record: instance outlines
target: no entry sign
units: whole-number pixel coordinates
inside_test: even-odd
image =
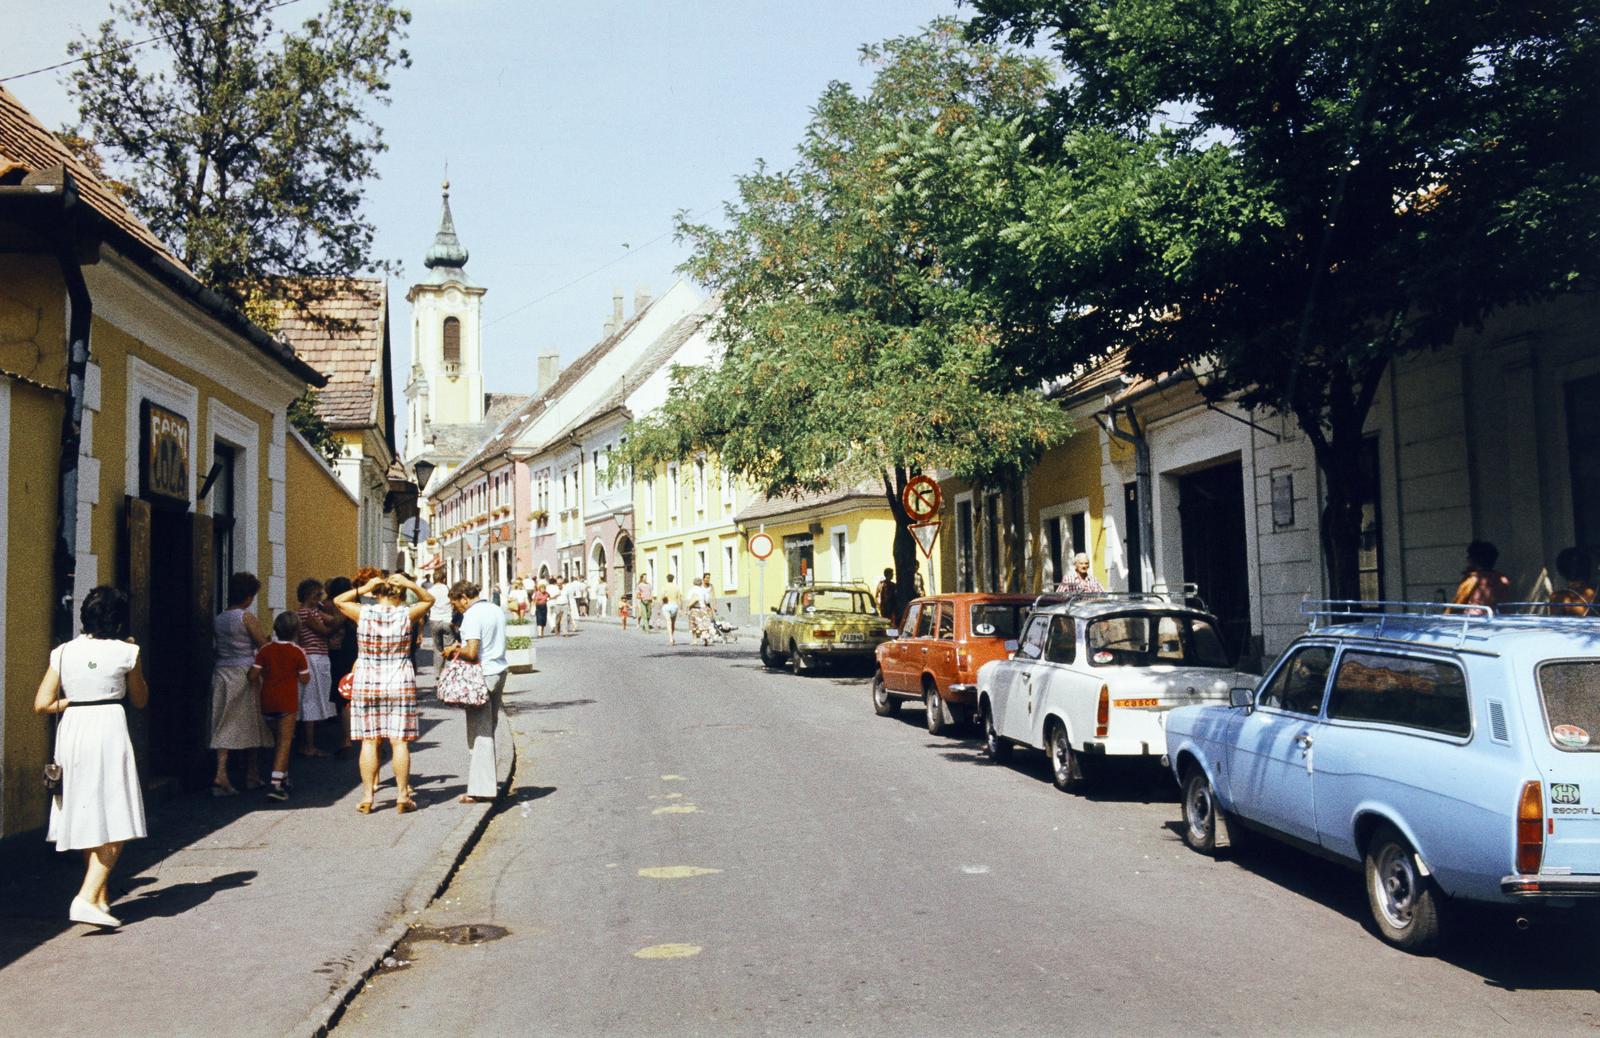
[[[748,544],[748,549],[752,556],[759,560],[764,560],[770,556],[774,549],[774,543],[772,538],[763,532],[758,532],[750,537]]]

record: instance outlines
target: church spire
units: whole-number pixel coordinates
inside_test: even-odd
[[[461,243],[456,233],[449,203],[449,181],[445,180],[442,185],[443,199],[441,224],[432,245],[425,254],[424,265],[435,272],[435,280],[439,280],[441,275],[454,275],[464,282],[465,276],[463,269],[469,258],[468,250]]]

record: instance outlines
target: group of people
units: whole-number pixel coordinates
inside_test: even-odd
[[[705,573],[692,579],[690,587],[683,589],[676,583],[676,575],[669,573],[659,590],[653,586],[647,575],[641,575],[635,586],[632,603],[625,602],[619,612],[623,629],[627,629],[629,617],[637,614],[639,630],[646,632],[665,629],[669,645],[677,645],[678,617],[686,614],[690,641],[708,646],[724,635],[716,620],[716,605],[711,574]],[[658,613],[661,621],[658,626],[656,620]]]
[[[519,622],[525,622],[531,609],[537,637],[542,638],[547,632],[553,635],[569,635],[576,632],[578,617],[606,616],[607,587],[602,575],[592,589],[580,574],[571,577],[557,576],[550,580],[540,579],[530,583],[527,578],[519,578],[506,588],[503,595],[505,607],[517,616]]]
[[[1600,616],[1600,606],[1595,605],[1597,590],[1593,577],[1594,563],[1587,550],[1570,546],[1556,554],[1555,567],[1562,584],[1551,588],[1545,609],[1551,616]],[[1474,541],[1466,547],[1467,565],[1451,600],[1456,605],[1499,607],[1512,602],[1515,595],[1510,579],[1495,569],[1499,556],[1497,547],[1488,541]]]
[[[498,793],[494,738],[507,672],[505,614],[470,581],[433,585],[449,612],[436,611],[436,593],[403,574],[364,569],[352,578],[302,581],[297,590],[298,607],[275,615],[269,629],[253,609],[261,582],[250,573],[230,575],[227,605],[214,620],[211,745],[217,756],[212,796],[239,795],[228,768],[231,754],[244,757],[243,784],[277,802],[290,799],[290,757],[298,724],[302,757],[329,756],[317,743],[318,725],[337,719],[343,748],[359,744],[360,814],[372,814],[379,786],[380,744],[387,743],[391,752],[397,814],[418,809],[410,782],[410,744],[419,734],[419,714],[414,656],[424,624],[432,620],[439,661],[456,660],[480,667],[489,694],[485,703],[465,709],[469,761],[464,804],[494,799]],[[55,781],[47,838],[63,851],[80,850],[85,856],[85,878],[69,909],[70,920],[108,928],[121,925],[111,913],[106,884],[126,841],[146,836],[143,802],[123,702],[142,709],[149,697],[138,646],[128,636],[129,598],[116,588],[102,586],[87,594],[80,611],[82,635],[54,649],[35,697],[34,711],[57,718],[54,755]],[[266,747],[271,750],[269,777],[263,782],[259,761]]]

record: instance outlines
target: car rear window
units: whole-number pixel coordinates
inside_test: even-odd
[[[971,632],[973,636],[1006,639],[1016,638],[1028,607],[1024,605],[1012,605],[995,603],[973,604],[970,608]]]
[[[804,612],[842,612],[871,613],[875,612],[874,604],[867,592],[826,589],[807,591],[801,593],[801,607]]]
[[[1471,725],[1465,677],[1460,667],[1445,661],[1399,655],[1349,651],[1342,656],[1328,704],[1327,716],[1332,719],[1382,723],[1457,736],[1470,735]]]
[[[1593,751],[1600,748],[1600,660],[1580,660],[1545,663],[1538,670],[1538,683],[1544,704],[1550,739],[1558,748],[1569,751]]]
[[[1094,620],[1089,624],[1087,637],[1091,664],[1095,666],[1150,666],[1169,664],[1211,667],[1228,667],[1228,655],[1214,625],[1206,619],[1180,614],[1138,613],[1112,616]]]

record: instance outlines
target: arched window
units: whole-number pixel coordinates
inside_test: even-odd
[[[453,316],[445,318],[443,325],[443,362],[448,365],[459,365],[461,361],[461,332],[459,319]]]

